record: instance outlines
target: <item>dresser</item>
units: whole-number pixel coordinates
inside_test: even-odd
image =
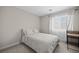
[[[77,47],[77,50],[79,50],[79,31],[67,31],[67,48],[71,48],[68,46],[71,45]],[[76,49],[72,48],[70,49],[74,49],[74,50]]]

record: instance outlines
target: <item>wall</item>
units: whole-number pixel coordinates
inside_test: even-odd
[[[49,33],[49,23],[50,17],[46,16],[42,16],[44,17],[40,17],[40,32],[45,33]]]
[[[31,28],[35,28],[39,29],[39,25],[40,27],[39,22],[40,22],[39,17],[28,13],[22,10],[18,9],[14,7],[0,7],[0,48],[2,48],[8,45],[13,44],[17,42],[19,42],[20,38],[20,34],[21,36],[20,31],[22,28],[26,29]]]

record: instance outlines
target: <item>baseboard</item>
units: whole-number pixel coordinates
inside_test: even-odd
[[[1,47],[0,46],[0,50],[1,50],[14,46],[18,44],[20,44],[20,42],[14,42],[16,43],[9,44],[5,46]]]

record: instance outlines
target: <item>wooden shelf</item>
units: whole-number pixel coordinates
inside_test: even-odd
[[[67,47],[70,48],[68,45],[72,43],[72,45],[78,47],[79,49],[79,31],[67,31]],[[76,41],[77,39],[77,43]],[[74,40],[74,44],[73,42]],[[70,40],[71,40],[71,41],[70,42]],[[73,49],[73,48],[72,47],[72,49]]]
[[[79,37],[79,34],[73,34],[69,33],[66,35],[74,37]]]

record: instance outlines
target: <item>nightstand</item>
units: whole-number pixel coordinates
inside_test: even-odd
[[[70,48],[69,45],[71,45],[77,47],[77,49],[72,48],[70,49],[78,50],[79,52],[79,32],[77,31],[67,31],[67,48],[69,49]]]

